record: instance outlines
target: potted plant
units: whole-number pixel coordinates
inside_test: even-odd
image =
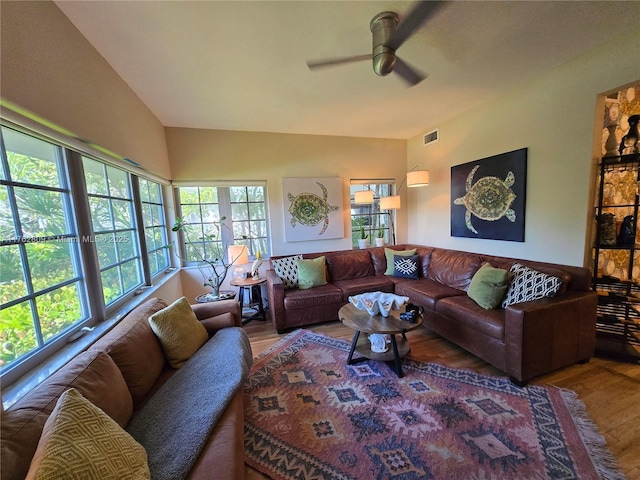
[[[368,236],[365,232],[364,226],[360,226],[360,239],[358,239],[358,244],[360,249],[364,249],[367,248],[367,240]]]
[[[380,225],[376,236],[375,241],[377,247],[381,247],[384,246],[384,239],[385,231],[382,225]]]
[[[203,278],[203,286],[212,288],[211,293],[206,294],[206,298],[199,296],[196,301],[213,301],[225,298],[227,297],[221,294],[220,289],[227,275],[229,270],[234,263],[236,259],[232,258],[226,258],[225,253],[227,250],[221,238],[221,228],[229,228],[224,224],[226,217],[222,216],[219,221],[213,223],[213,232],[204,236],[199,238],[202,242],[198,242],[198,247],[191,243],[186,243],[186,248],[198,258],[197,265]],[[171,230],[175,232],[182,231],[186,236],[190,230],[190,225],[179,216]],[[244,240],[248,237],[242,236]]]

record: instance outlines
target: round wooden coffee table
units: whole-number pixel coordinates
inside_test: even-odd
[[[357,309],[353,304],[349,303],[341,308],[338,313],[340,319],[344,325],[355,330],[347,362],[348,365],[369,359],[394,363],[395,371],[399,377],[403,377],[400,359],[409,353],[410,349],[405,333],[419,327],[424,322],[421,315],[413,322],[404,321],[399,318],[400,311],[391,311],[388,317],[377,315],[371,316],[366,311]],[[392,349],[382,353],[372,352],[368,338],[359,339],[361,332],[367,333],[390,334]],[[355,350],[362,356],[354,360],[353,356]],[[401,335],[400,341],[395,340],[397,333]]]

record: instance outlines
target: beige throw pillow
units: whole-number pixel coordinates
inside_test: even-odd
[[[196,317],[186,297],[182,297],[167,307],[150,316],[148,320],[153,331],[159,339],[169,363],[174,368],[180,368],[209,338],[206,329]]]
[[[138,443],[110,417],[73,388],[63,393],[45,424],[36,452],[32,460],[26,480],[60,480],[73,479],[96,480],[127,480],[150,479],[146,450]]]

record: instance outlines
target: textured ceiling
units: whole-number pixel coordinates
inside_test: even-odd
[[[144,102],[165,126],[407,139],[536,78],[555,67],[572,60],[640,26],[640,2],[556,1],[450,1],[396,52],[405,60],[430,76],[413,88],[407,88],[398,76],[377,77],[368,61],[311,72],[305,60],[371,53],[370,19],[381,11],[390,10],[402,15],[411,9],[413,2],[373,1],[165,1],[57,1],[58,6]]]

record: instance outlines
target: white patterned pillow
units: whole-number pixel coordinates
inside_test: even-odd
[[[509,287],[505,297],[502,303],[503,308],[516,303],[526,302],[546,297],[551,297],[557,293],[561,287],[562,281],[560,278],[540,272],[515,262],[510,269],[508,275]]]
[[[282,281],[285,289],[289,289],[298,288],[298,272],[297,261],[303,259],[302,255],[293,255],[295,256],[286,257],[271,261],[273,269]]]

